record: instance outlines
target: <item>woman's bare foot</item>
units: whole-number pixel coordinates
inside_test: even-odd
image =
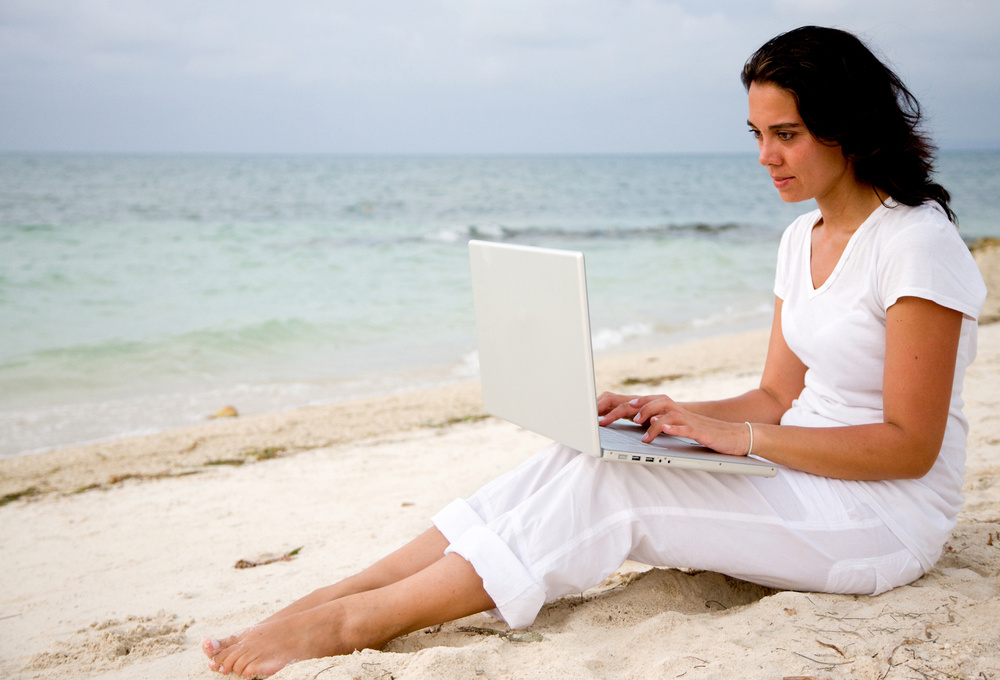
[[[323,587],[296,601],[261,622],[258,626],[275,622],[294,615],[303,613],[343,597],[369,591],[392,584],[432,564],[443,556],[447,542],[437,529],[432,527],[409,543],[358,574],[330,586]],[[203,651],[211,660],[240,639],[239,635],[220,640],[206,639],[202,644]],[[211,665],[213,670],[218,670],[218,665],[213,661]]]
[[[239,634],[220,639],[205,639],[201,646],[204,653],[210,660],[210,668],[214,671],[219,671],[221,663],[216,661],[216,657],[222,657],[224,651],[258,629],[264,629],[268,625],[304,613],[345,596],[359,592],[350,586],[346,580],[342,582],[316,590],[265,619],[252,628]]]
[[[383,587],[343,596],[301,611],[288,611],[303,605],[301,600],[269,620],[234,636],[221,640],[206,640],[201,647],[210,660],[210,668],[225,674],[235,673],[246,678],[271,675],[294,661],[344,654],[367,648],[380,648],[391,639],[424,627],[456,619],[495,607],[473,566],[456,554],[449,554],[418,572]]]
[[[350,616],[351,608],[341,605],[338,599],[304,611],[289,614],[276,619],[266,621],[238,634],[222,640],[206,640],[201,647],[211,660],[210,669],[225,674],[235,674],[246,678],[270,676],[294,661],[351,653],[355,650],[384,643],[351,623]]]

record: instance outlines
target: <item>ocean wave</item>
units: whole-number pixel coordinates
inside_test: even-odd
[[[168,383],[194,377],[210,379],[221,372],[232,370],[291,354],[298,349],[308,350],[335,341],[332,331],[298,319],[272,320],[250,325],[201,329],[175,335],[166,335],[137,340],[114,338],[99,342],[39,350],[4,358],[0,363],[0,379],[9,394],[21,397],[50,391],[112,389],[132,384],[137,380]]]
[[[626,227],[616,226],[581,228],[544,227],[470,226],[465,231],[465,236],[476,239],[500,241],[543,240],[549,241],[570,240],[596,240],[651,239],[680,234],[696,234],[712,236],[755,229],[753,227],[732,222],[714,224],[696,222],[689,223]]]
[[[480,369],[479,358],[478,351],[474,350],[463,355],[457,363],[452,368],[451,373],[453,377],[462,379],[471,378],[478,378]]]
[[[773,311],[773,306],[766,304],[762,304],[744,307],[738,307],[728,306],[718,312],[694,318],[690,322],[691,327],[695,329],[708,329],[716,327],[736,327],[743,324],[769,318]]]
[[[651,335],[655,332],[655,328],[645,323],[637,322],[628,324],[615,328],[602,328],[592,332],[591,342],[593,353],[604,352],[627,343],[628,341]],[[460,359],[452,368],[451,375],[456,378],[471,378],[478,377],[480,368],[478,352],[474,350],[463,355]]]
[[[602,328],[592,333],[592,346],[595,353],[609,350],[637,338],[653,334],[654,328],[646,323],[636,322],[616,328]]]
[[[712,238],[723,237],[754,237],[762,233],[759,227],[732,222],[716,223],[693,222],[650,226],[613,226],[584,228],[553,226],[535,226],[517,227],[502,225],[434,226],[428,231],[409,234],[368,232],[326,236],[311,239],[307,245],[313,247],[343,248],[347,247],[362,248],[391,246],[407,244],[463,244],[472,239],[500,242],[525,243],[549,243],[593,241],[653,240],[684,235]]]

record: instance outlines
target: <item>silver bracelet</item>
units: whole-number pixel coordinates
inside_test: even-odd
[[[752,426],[750,422],[746,421],[745,424],[748,426],[750,435],[750,444],[749,449],[746,455],[749,456],[752,454],[753,448],[753,441],[754,439],[753,434],[753,430]]]

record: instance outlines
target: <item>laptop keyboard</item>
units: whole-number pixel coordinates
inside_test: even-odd
[[[600,427],[600,435],[602,447],[606,449],[640,453],[653,453],[661,455],[668,452],[665,448],[656,444],[656,440],[652,443],[642,442],[640,438],[645,429],[640,426],[627,423],[615,423],[607,427]],[[697,442],[685,438],[673,437],[672,439],[698,448],[703,449]]]

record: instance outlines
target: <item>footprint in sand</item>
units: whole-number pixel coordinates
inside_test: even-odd
[[[194,622],[177,622],[177,616],[160,611],[157,615],[150,617],[129,616],[123,620],[111,619],[94,623],[74,634],[69,640],[58,642],[53,650],[32,656],[26,665],[27,669],[39,671],[56,669],[66,664],[72,664],[75,669],[85,669],[89,672],[118,668],[143,660],[166,655],[185,649],[188,645],[185,632]]]

